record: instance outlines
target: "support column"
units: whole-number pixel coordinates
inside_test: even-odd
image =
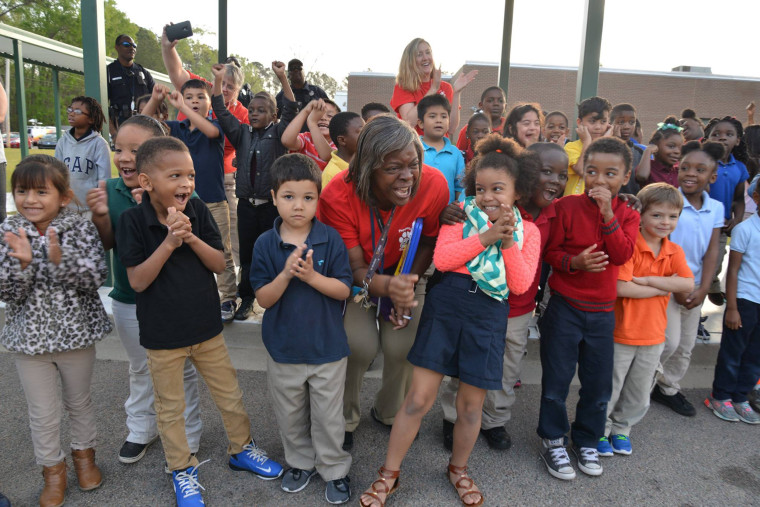
[[[24,72],[23,63],[23,51],[22,42],[15,39],[13,40],[14,60],[14,66],[16,93],[17,116],[21,156],[22,159],[29,155],[25,94]]]
[[[59,73],[58,69],[52,69],[52,79],[54,99],[54,110],[55,118],[56,136],[59,140],[61,136],[61,109],[59,87]]]
[[[587,98],[597,95],[600,57],[604,15],[605,0],[586,0],[585,7],[583,34],[579,67],[577,76],[576,99],[576,104]]]
[[[228,56],[227,37],[228,30],[227,29],[228,20],[227,7],[227,0],[218,0],[219,8],[219,18],[218,22],[219,26],[218,31],[219,35],[218,48],[218,60],[220,63],[224,63]]]
[[[499,71],[499,85],[507,97],[508,91],[510,66],[511,50],[512,26],[514,6],[514,0],[505,0],[505,8],[503,22],[503,29],[502,44],[501,59]]]
[[[109,114],[106,74],[106,59],[107,49],[105,43],[104,8],[104,0],[81,0],[81,23],[85,87],[85,95],[98,99],[106,116],[102,134],[108,141],[109,128],[108,130]]]

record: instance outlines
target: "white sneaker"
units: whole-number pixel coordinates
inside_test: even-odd
[[[579,469],[586,474],[592,476],[598,476],[602,474],[603,470],[599,457],[599,454],[596,448],[588,447],[580,447],[573,445],[572,449],[577,458]]]

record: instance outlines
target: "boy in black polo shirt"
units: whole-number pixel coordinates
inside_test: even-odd
[[[173,137],[148,139],[137,151],[137,168],[140,185],[145,190],[141,204],[126,211],[121,215],[116,233],[120,259],[126,268],[130,284],[135,291],[141,345],[147,349],[149,367],[154,386],[158,428],[173,481],[178,507],[203,505],[197,473],[198,461],[190,452],[185,434],[183,412],[185,407],[183,383],[183,370],[186,358],[190,358],[203,377],[221,414],[228,438],[229,467],[249,471],[264,479],[273,479],[282,475],[282,467],[267,457],[251,438],[250,421],[242,403],[242,395],[225,344],[218,312],[217,288],[213,274],[223,272],[225,264],[219,230],[205,204],[198,199],[190,199],[195,187],[193,164],[186,146]]]
[[[327,483],[325,498],[332,504],[345,503],[351,498],[347,475],[351,464],[351,455],[342,449],[345,426],[342,410],[347,360],[349,349],[342,319],[343,302],[350,295],[352,276],[345,244],[337,231],[314,218],[321,186],[321,174],[315,162],[300,153],[279,157],[271,167],[272,197],[279,214],[272,229],[262,234],[256,242],[251,270],[251,284],[260,305],[267,309],[263,319],[262,336],[268,352],[269,390],[282,438],[287,463],[292,467],[283,477],[281,488],[287,492],[302,491],[316,471]]]
[[[196,192],[209,209],[221,233],[224,250],[225,270],[219,274],[217,282],[220,293],[221,317],[223,322],[231,322],[237,307],[236,298],[237,288],[235,267],[230,239],[230,214],[224,186],[224,135],[217,119],[208,119],[210,107],[210,86],[200,79],[190,79],[183,84],[181,90],[172,92],[164,85],[155,85],[150,99],[142,113],[151,117],[157,110],[164,98],[168,98],[170,104],[186,117],[183,121],[165,121],[170,129],[170,135],[180,140],[188,147],[196,172]]]

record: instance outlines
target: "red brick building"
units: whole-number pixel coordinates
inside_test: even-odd
[[[686,72],[649,72],[606,69],[600,69],[598,94],[608,99],[613,104],[624,102],[632,103],[637,109],[644,131],[645,143],[657,123],[670,114],[678,116],[683,109],[692,108],[704,119],[719,116],[732,115],[746,122],[745,106],[752,100],[760,101],[760,79],[713,75],[708,73]],[[507,101],[508,109],[519,102],[539,102],[545,111],[559,110],[565,112],[573,123],[577,115],[575,101],[577,68],[524,65],[513,65],[510,69],[510,79]],[[395,82],[395,75],[385,73],[360,72],[348,74],[348,110],[358,112],[365,103],[372,102],[389,103]],[[457,73],[478,69],[479,75],[462,93],[462,112],[460,125],[464,125],[479,101],[480,95],[485,88],[498,84],[498,63],[467,62]]]

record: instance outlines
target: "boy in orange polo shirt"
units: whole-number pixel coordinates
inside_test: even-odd
[[[629,455],[632,451],[629,435],[632,426],[641,420],[648,410],[653,379],[665,341],[665,331],[667,323],[666,311],[670,294],[693,291],[694,280],[681,247],[669,240],[668,235],[675,229],[683,204],[682,196],[676,188],[666,183],[656,183],[643,188],[638,195],[642,205],[640,229],[632,258],[619,269],[617,287],[618,295],[615,306],[613,386],[608,408],[605,436],[600,439],[597,449],[600,456],[611,456],[615,453]]]

